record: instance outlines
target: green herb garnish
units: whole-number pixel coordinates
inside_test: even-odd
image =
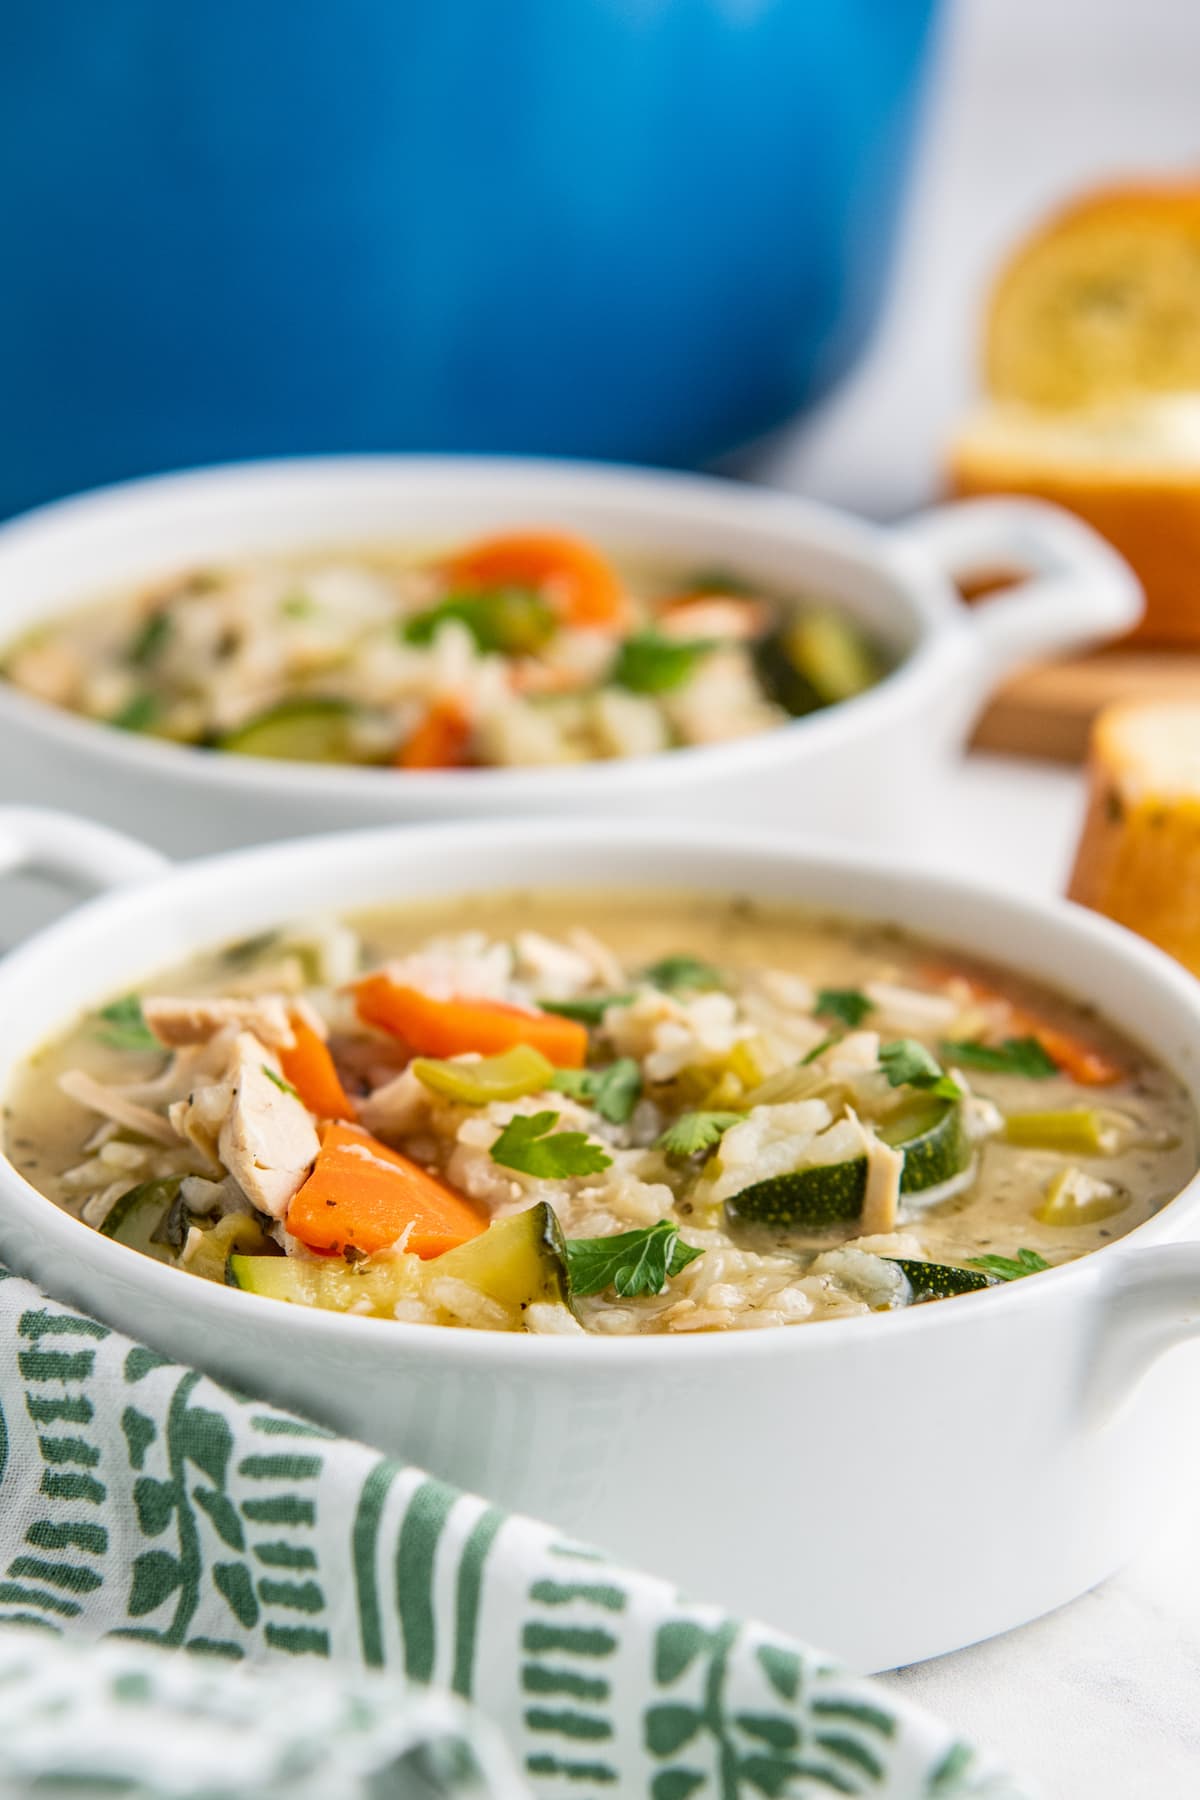
[[[642,971],[643,979],[669,994],[696,993],[715,990],[723,986],[720,974],[712,965],[685,953],[666,956]]]
[[[653,630],[646,630],[627,638],[621,645],[609,676],[612,683],[636,694],[656,694],[676,690],[688,681],[699,662],[716,647],[710,640],[681,641],[666,637]]]
[[[160,710],[157,696],[145,691],[136,695],[123,707],[110,717],[109,724],[123,730],[136,733],[149,731],[157,718]]]
[[[264,1062],[261,1066],[263,1074],[281,1091],[299,1101],[301,1097],[297,1089],[279,1073],[270,1066]]]
[[[282,616],[297,620],[311,618],[316,612],[315,603],[308,594],[300,590],[296,590],[281,598],[279,609]]]
[[[906,1038],[879,1046],[879,1064],[892,1087],[908,1085],[944,1098],[957,1099],[961,1097],[961,1089],[944,1071],[928,1049],[914,1039]]]
[[[567,1265],[573,1293],[582,1296],[598,1293],[611,1286],[623,1298],[662,1294],[669,1279],[677,1275],[703,1252],[681,1242],[676,1225],[664,1219],[647,1228],[601,1238],[566,1240]]]
[[[656,1140],[656,1147],[663,1150],[671,1157],[685,1158],[709,1149],[719,1142],[725,1131],[742,1122],[745,1114],[721,1111],[692,1111],[682,1115]]]
[[[167,611],[156,611],[147,617],[136,634],[130,646],[127,657],[128,662],[135,667],[145,667],[154,662],[163,650],[172,630],[172,621]]]
[[[803,1067],[813,1063],[841,1040],[839,1034],[831,1034],[820,1041],[801,1059],[798,1066]]]
[[[1047,1270],[1052,1266],[1036,1251],[1024,1247],[1017,1251],[1015,1259],[996,1255],[990,1255],[968,1260],[968,1266],[978,1269],[1002,1281],[1009,1281]]]
[[[491,1147],[491,1158],[496,1163],[539,1178],[558,1179],[597,1173],[611,1166],[612,1157],[580,1131],[552,1132],[560,1114],[548,1110],[529,1115],[516,1115],[510,1120]]]
[[[563,1000],[550,1000],[540,999],[536,1002],[540,1010],[562,1016],[590,1026],[600,1024],[608,1006],[629,1004],[634,996],[629,993],[594,996],[584,996]]]
[[[1038,1080],[1050,1078],[1059,1072],[1059,1066],[1036,1037],[1029,1036],[1020,1038],[1010,1038],[997,1045],[989,1045],[979,1040],[945,1041],[940,1046],[942,1054],[949,1060],[991,1072],[1009,1074]]]
[[[160,1050],[164,1047],[145,1022],[140,998],[130,993],[99,1010],[98,1018],[103,1022],[98,1034],[105,1043],[117,1049],[132,1051]]]
[[[850,1030],[858,1028],[873,1009],[873,1004],[867,996],[857,989],[824,988],[818,991],[814,1012],[817,1016],[836,1019]]]
[[[592,1070],[556,1070],[550,1086],[556,1090],[593,1105],[602,1117],[614,1124],[625,1124],[629,1119],[642,1091],[641,1067],[633,1058],[620,1058],[603,1068]]]
[[[452,594],[433,607],[409,617],[400,627],[404,641],[417,646],[429,646],[442,626],[450,621],[461,623],[471,635],[479,651],[517,655],[532,654],[543,648],[555,632],[557,620],[552,609],[537,591],[513,586],[473,593]]]

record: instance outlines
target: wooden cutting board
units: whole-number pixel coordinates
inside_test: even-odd
[[[1200,652],[1177,650],[1141,650],[1120,646],[1082,658],[1040,665],[1017,676],[999,690],[981,718],[972,741],[977,748],[1068,762],[1080,762],[1085,755],[1091,721],[1100,709],[1111,702],[1130,699],[1200,700]]]

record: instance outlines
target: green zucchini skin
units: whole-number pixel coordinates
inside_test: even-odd
[[[130,1189],[115,1202],[100,1227],[101,1234],[163,1262],[174,1263],[181,1240],[178,1211],[182,1177],[145,1181]]]
[[[353,726],[359,710],[350,702],[333,696],[297,696],[284,700],[221,738],[216,747],[222,751],[271,759],[352,764],[361,760],[353,748]]]
[[[878,1134],[883,1141],[904,1152],[904,1165],[901,1177],[901,1192],[914,1193],[937,1186],[963,1171],[969,1165],[971,1150],[963,1127],[961,1107],[956,1101],[947,1098],[919,1095],[903,1103],[892,1116],[881,1123]]]
[[[835,1164],[818,1166],[774,1177],[753,1184],[726,1201],[726,1213],[731,1220],[787,1228],[801,1225],[817,1229],[853,1220],[861,1214],[867,1179],[867,1158],[862,1157]]]
[[[754,1183],[725,1202],[729,1220],[763,1224],[783,1229],[800,1227],[818,1229],[857,1219],[861,1214],[867,1179],[867,1158],[858,1157],[839,1164],[814,1166]],[[939,1185],[964,1169],[971,1158],[958,1103],[946,1098],[918,1095],[903,1103],[879,1129],[880,1138],[905,1154],[900,1191],[914,1193]]]
[[[884,1258],[901,1269],[910,1283],[913,1305],[982,1290],[998,1285],[995,1279],[981,1271],[974,1271],[959,1266],[931,1263],[914,1259]]]

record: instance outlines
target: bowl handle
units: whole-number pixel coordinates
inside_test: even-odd
[[[964,609],[979,671],[989,687],[1011,670],[1031,660],[1070,652],[1132,628],[1141,616],[1144,598],[1134,572],[1096,531],[1061,508],[1034,499],[997,497],[952,503],[923,513],[898,528],[898,536],[952,583],[970,578],[1026,576],[1020,584]]]
[[[1154,1362],[1170,1349],[1200,1335],[1200,1242],[1187,1241],[1123,1251],[1114,1256],[1106,1277],[1102,1325],[1088,1377],[1089,1405],[1093,1418],[1106,1418],[1127,1398]]]
[[[29,807],[0,807],[0,875],[34,870],[86,891],[110,889],[154,879],[170,866],[168,859],[140,841],[88,820],[73,815]]]

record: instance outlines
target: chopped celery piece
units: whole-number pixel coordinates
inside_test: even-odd
[[[1057,1172],[1046,1186],[1043,1199],[1033,1215],[1042,1222],[1054,1226],[1081,1226],[1097,1223],[1125,1209],[1129,1202],[1129,1195],[1115,1184],[1096,1178],[1077,1168],[1071,1167]]]
[[[763,1059],[770,1059],[770,1048],[761,1036],[751,1036],[735,1043],[729,1052],[726,1061],[727,1067],[747,1089],[760,1085],[766,1077]]]
[[[1009,1143],[1068,1154],[1093,1156],[1111,1154],[1119,1147],[1122,1134],[1119,1116],[1095,1108],[1077,1107],[1063,1109],[1013,1113],[1006,1119],[1004,1136]]]
[[[473,1105],[486,1105],[494,1101],[505,1101],[540,1092],[551,1087],[555,1073],[553,1065],[541,1052],[529,1045],[519,1044],[501,1054],[472,1061],[445,1060],[416,1058],[410,1066],[422,1083],[433,1091],[458,1102]]]

